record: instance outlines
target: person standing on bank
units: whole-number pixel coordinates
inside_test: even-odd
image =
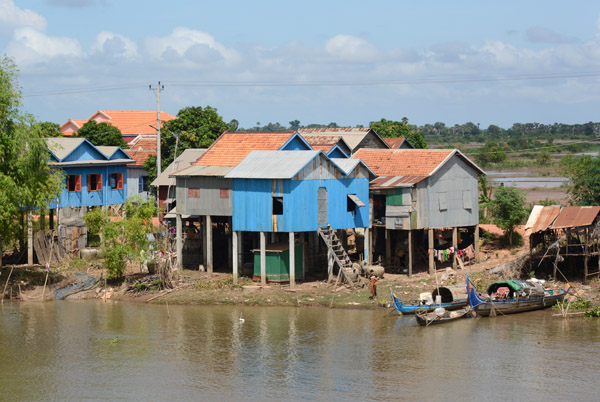
[[[371,299],[376,299],[377,295],[377,284],[378,278],[376,274],[375,275],[374,270],[371,270],[370,273],[370,285],[371,295]]]

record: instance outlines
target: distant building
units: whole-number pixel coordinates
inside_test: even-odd
[[[303,135],[303,137],[314,150],[322,151],[324,153],[330,158],[349,158],[352,152],[350,148],[343,139],[341,135],[336,136],[322,135]]]
[[[378,135],[372,128],[330,128],[308,129],[302,128],[297,131],[303,136],[341,137],[350,150],[349,157],[355,153],[360,149],[366,148],[373,149],[388,149],[390,148],[383,138]]]
[[[143,165],[149,156],[156,155],[157,147],[156,129],[157,111],[130,111],[108,110],[99,110],[87,119],[69,119],[58,129],[65,137],[69,137],[76,133],[87,121],[94,121],[98,123],[109,123],[120,130],[124,139],[129,145],[129,149],[125,150],[135,162],[128,166],[128,181],[127,186],[128,190],[127,197],[139,195],[144,199],[148,197],[150,184],[148,174]],[[165,112],[160,113],[161,125],[177,117]]]
[[[383,138],[384,140],[388,145],[391,149],[415,149],[415,147],[404,137],[395,137],[391,138]]]

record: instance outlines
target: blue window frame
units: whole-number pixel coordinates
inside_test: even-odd
[[[138,192],[140,193],[149,191],[149,177],[147,176],[140,176],[139,179],[139,187]]]

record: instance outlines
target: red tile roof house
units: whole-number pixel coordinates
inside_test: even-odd
[[[477,255],[479,220],[478,197],[478,176],[485,173],[459,150],[453,149],[436,150],[422,149],[361,149],[351,157],[362,160],[378,177],[370,182],[370,196],[372,200],[373,211],[371,215],[374,239],[371,250],[381,250],[388,269],[403,268],[411,275],[415,252],[426,259],[429,251],[429,272],[433,273],[436,267],[433,250],[447,250],[451,247],[462,249],[473,244],[473,252]],[[451,262],[452,266],[460,265],[452,256],[444,263]],[[461,228],[461,243],[458,243],[458,228]],[[437,263],[437,268],[441,268],[441,264]],[[408,255],[408,261],[403,257]]]
[[[94,120],[98,123],[108,123],[118,128],[121,132],[124,140],[129,143],[130,148],[124,150],[135,162],[127,167],[127,198],[139,194],[145,199],[149,194],[149,181],[148,174],[144,168],[144,163],[150,155],[156,155],[157,146],[156,135],[157,111],[129,111],[107,110],[99,110],[87,119],[69,119],[58,129],[65,137],[69,137],[76,133],[86,122]],[[161,123],[177,118],[167,112],[160,112]]]

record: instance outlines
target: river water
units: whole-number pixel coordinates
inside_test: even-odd
[[[142,304],[63,301],[51,303],[5,303],[0,310],[0,401],[77,401],[81,400],[128,401],[222,401],[237,400],[260,401],[298,400],[321,401],[432,401],[598,401],[600,319],[562,319],[549,310],[492,318],[467,319],[425,328],[417,326],[414,317],[397,317],[384,310],[370,311],[315,308],[299,308],[218,306],[159,306]]]

